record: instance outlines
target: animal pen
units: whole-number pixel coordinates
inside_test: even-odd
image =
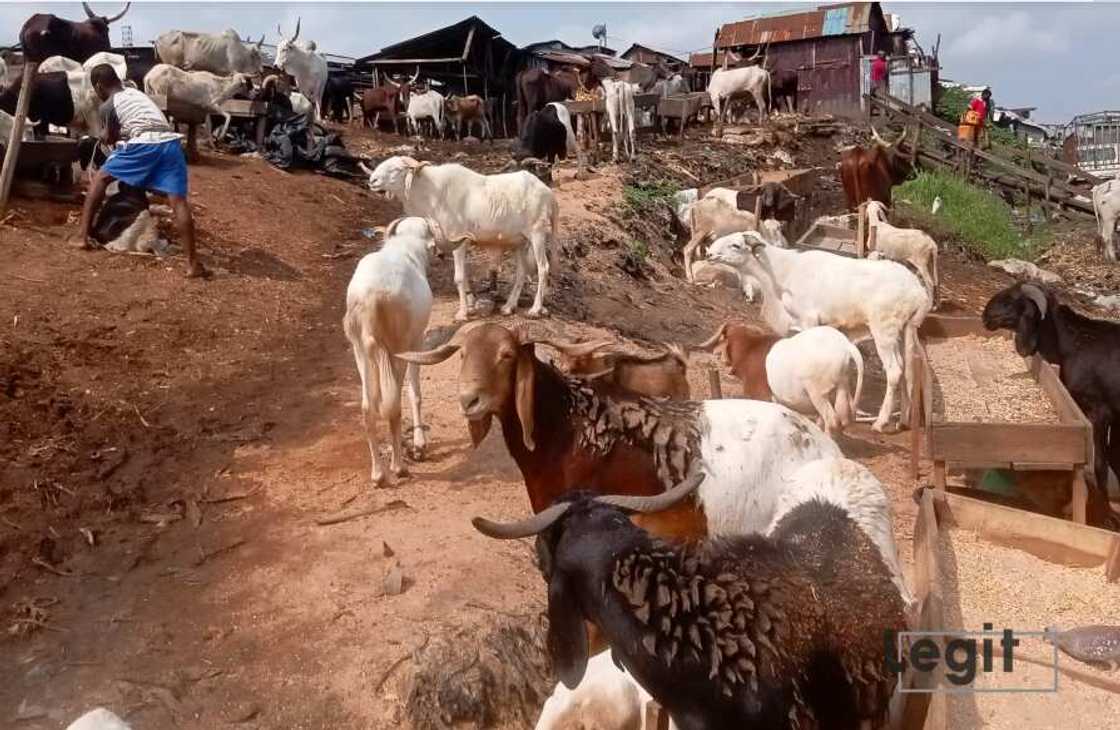
[[[419,71],[420,78],[439,82],[442,95],[478,95],[485,99],[497,98],[503,122],[510,116],[514,98],[514,76],[520,60],[520,51],[496,30],[474,15],[460,22],[384,48],[376,53],[355,60],[354,71],[369,75],[377,86],[385,76],[401,76],[409,78]]]

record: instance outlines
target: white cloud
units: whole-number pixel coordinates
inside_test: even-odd
[[[949,55],[978,58],[990,58],[1008,53],[1060,52],[1069,49],[1069,38],[1063,29],[1045,28],[1042,24],[1047,16],[1042,14],[1031,15],[1021,10],[1010,14],[981,16],[966,30],[948,44],[946,51]]]

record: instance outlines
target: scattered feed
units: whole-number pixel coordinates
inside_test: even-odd
[[[1120,623],[1120,585],[1106,583],[1101,568],[1073,568],[1050,563],[1020,550],[995,545],[966,530],[939,531],[939,560],[946,593],[945,626],[979,631],[985,623],[991,623],[995,630],[1040,631],[1047,627],[1066,629],[1084,625]],[[1111,727],[1120,723],[1120,695],[1063,673],[1059,676],[1057,693],[974,693],[948,696],[949,727],[954,729],[1017,730],[1028,727]],[[1017,659],[1010,674],[1002,675],[999,657],[992,675],[977,674],[976,688],[1033,687],[1053,682],[1053,671],[1033,662],[1052,663],[1054,648],[1037,637],[1023,637],[1015,652]],[[1062,654],[1058,665],[1085,675],[1087,679],[1120,687],[1120,676],[1075,661]],[[993,643],[999,652],[998,638]]]
[[[941,419],[955,422],[1058,423],[1058,416],[1045,392],[1029,372],[1023,359],[1015,352],[1013,344],[1005,338],[969,335],[943,340],[927,341],[925,347],[934,378],[933,403],[934,414]]]

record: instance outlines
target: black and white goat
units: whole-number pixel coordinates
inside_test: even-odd
[[[652,497],[576,495],[516,524],[499,524],[475,517],[474,526],[489,537],[511,539],[537,535],[538,562],[548,585],[549,651],[560,680],[571,689],[580,683],[589,660],[585,619],[599,626],[616,659],[668,712],[679,730],[718,730],[748,727],[884,728],[897,676],[884,663],[884,636],[907,628],[906,605],[880,550],[843,500],[833,502],[824,495],[796,505],[780,518],[769,534],[703,540],[684,546],[670,546],[632,524],[627,513],[660,511],[689,496],[703,478],[695,476],[666,492]]]
[[[1107,479],[1109,467],[1120,476],[1120,432],[1111,432],[1113,428],[1120,429],[1120,323],[1090,318],[1061,303],[1053,292],[1031,283],[1017,283],[993,295],[985,307],[981,318],[989,330],[1004,329],[1013,330],[1015,347],[1020,356],[1027,357],[1037,353],[1047,362],[1060,366],[1060,379],[1092,425],[1095,448],[1094,475],[1097,489],[1107,505]]]

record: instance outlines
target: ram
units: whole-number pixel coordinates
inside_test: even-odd
[[[494,249],[514,250],[517,264],[514,284],[502,312],[509,315],[516,309],[529,267],[535,267],[538,278],[535,300],[527,314],[533,318],[547,314],[544,304],[550,268],[549,245],[556,238],[559,222],[559,205],[551,189],[529,172],[522,171],[495,175],[483,175],[457,164],[436,165],[397,155],[384,160],[373,170],[361,167],[369,175],[368,186],[372,191],[381,192],[402,202],[406,214],[434,218],[450,237],[469,238],[476,245]],[[454,252],[455,280],[461,301],[456,320],[466,320],[469,312],[466,249],[465,244]]]
[[[686,400],[691,396],[687,377],[688,357],[684,349],[674,344],[665,344],[662,354],[650,356],[631,355],[605,349],[614,343],[608,339],[585,343],[576,343],[557,341],[551,343],[562,355],[569,373],[601,380],[629,392],[641,395]]]
[[[916,229],[897,228],[887,221],[886,206],[881,202],[872,200],[867,203],[866,210],[869,229],[875,231],[875,251],[884,258],[912,265],[931,293],[935,309],[939,301],[938,248],[936,243],[926,232]]]

